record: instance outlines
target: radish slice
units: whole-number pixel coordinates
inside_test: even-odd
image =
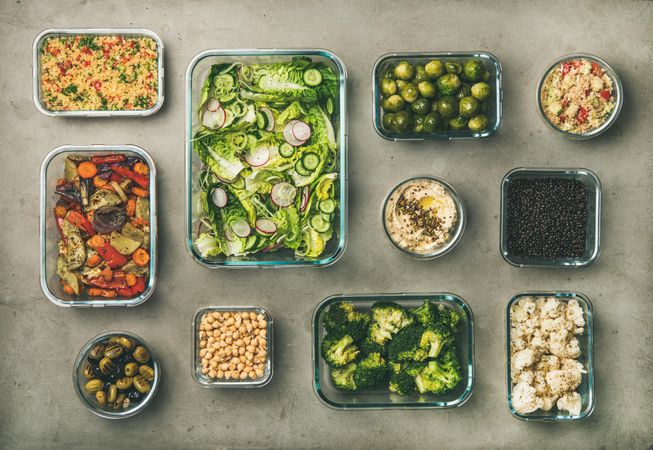
[[[295,147],[301,146],[306,140],[300,140],[295,137],[293,133],[293,129],[295,124],[300,121],[294,120],[289,121],[284,127],[283,132],[283,136],[287,143]]]
[[[251,229],[247,221],[243,219],[240,219],[233,223],[231,227],[234,233],[239,237],[244,238],[250,235]]]
[[[308,204],[308,201],[310,197],[310,188],[306,185],[302,190],[302,194],[300,208],[300,212],[304,212]]]
[[[213,191],[211,196],[213,202],[216,207],[221,208],[225,207],[227,204],[228,199],[226,191],[222,188],[216,187]]]
[[[269,146],[261,145],[246,153],[244,156],[245,159],[248,164],[253,167],[258,167],[262,166],[268,162],[270,158],[270,151]]]
[[[301,121],[295,121],[292,128],[292,133],[294,138],[299,141],[306,141],[310,138],[311,134],[311,130],[309,125]]]
[[[218,129],[222,127],[226,121],[226,115],[225,110],[220,107],[215,111],[205,111],[202,118],[202,125],[210,129]]]
[[[277,225],[271,220],[263,218],[259,218],[261,219],[257,219],[255,225],[258,232],[264,235],[269,236],[275,233],[277,229]]]
[[[225,239],[226,237],[227,241],[232,242],[236,241],[237,239],[238,238],[230,228],[227,228],[225,231]]]
[[[280,182],[273,186],[270,194],[272,202],[276,205],[280,207],[288,207],[293,203],[297,193],[297,190],[294,186],[287,182]]]
[[[218,175],[216,175],[218,179],[222,182],[226,184],[231,184],[235,182],[237,178],[237,177],[233,179],[227,179]]]
[[[212,97],[207,101],[207,110],[213,112],[219,111],[217,110],[220,109],[220,104],[218,100]]]
[[[281,245],[283,244],[275,243],[277,244],[272,244],[262,249],[262,252],[268,252],[273,251],[283,246]]]
[[[275,121],[272,111],[269,109],[264,107],[259,109],[259,111],[266,116],[267,120],[267,124],[265,128],[266,131],[273,131],[274,128],[276,124]]]

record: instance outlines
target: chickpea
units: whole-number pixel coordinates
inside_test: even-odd
[[[239,378],[242,380],[246,379],[248,375],[248,373],[247,372],[243,372],[241,373]]]
[[[206,320],[208,323],[212,323],[216,320],[213,316],[209,316]]]
[[[222,370],[218,370],[217,374],[217,378],[222,379],[224,376],[224,372]]]
[[[232,373],[229,369],[228,371],[225,371],[224,374],[225,379],[227,379],[227,380],[231,378]]]
[[[256,372],[252,370],[253,371],[249,371],[248,376],[251,379],[255,379],[257,376]]]
[[[206,375],[208,372],[209,371],[208,368],[204,367],[203,367],[201,371],[202,374]]]

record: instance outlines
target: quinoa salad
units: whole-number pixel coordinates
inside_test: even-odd
[[[159,54],[156,41],[149,37],[125,37],[117,35],[76,35],[70,36],[51,37],[44,40],[40,49],[40,78],[41,98],[44,108],[53,111],[137,110],[145,110],[153,107],[158,99],[158,60]]]
[[[596,62],[585,59],[577,59],[563,62],[548,73],[544,81],[541,91],[541,101],[544,114],[551,123],[560,130],[576,134],[583,134],[598,128],[606,122],[615,107],[615,97],[613,89],[613,81],[602,66]]]

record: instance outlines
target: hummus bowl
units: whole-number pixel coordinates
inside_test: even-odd
[[[381,219],[385,233],[392,245],[401,252],[417,259],[431,259],[444,255],[453,249],[462,238],[466,222],[466,212],[462,198],[452,185],[440,178],[432,176],[417,176],[406,180],[394,187],[387,195],[383,203]]]

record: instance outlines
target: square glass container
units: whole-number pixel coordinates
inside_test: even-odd
[[[33,45],[33,101],[40,112],[49,116],[74,117],[97,117],[120,116],[148,116],[157,112],[163,104],[164,100],[164,44],[157,34],[149,30],[141,28],[62,28],[60,29],[48,29],[41,32],[35,39]],[[158,56],[157,61],[158,66],[157,101],[153,107],[145,110],[117,110],[111,111],[99,110],[54,111],[46,108],[42,102],[40,80],[40,73],[41,69],[39,56],[42,43],[46,38],[72,36],[77,35],[139,37],[149,37],[157,43]]]
[[[372,72],[373,118],[373,124],[377,133],[384,139],[397,141],[447,139],[451,140],[485,138],[495,135],[502,123],[502,103],[503,99],[502,82],[502,68],[500,62],[493,54],[483,51],[462,51],[460,52],[417,52],[387,53],[380,57],[374,65]],[[382,125],[383,112],[381,106],[381,94],[379,88],[379,81],[384,70],[389,66],[405,60],[413,64],[419,63],[424,64],[434,59],[440,59],[443,63],[450,62],[456,62],[460,63],[471,58],[480,58],[491,75],[488,83],[492,90],[492,95],[488,100],[490,109],[487,113],[489,120],[489,125],[486,130],[479,132],[468,130],[447,130],[431,134],[423,133],[395,133],[385,130]]]
[[[561,267],[572,268],[588,266],[596,261],[600,255],[601,209],[601,202],[602,190],[599,178],[591,170],[580,168],[516,168],[506,174],[501,185],[500,251],[503,258],[513,266],[522,267]],[[509,252],[507,246],[507,232],[508,228],[507,211],[507,194],[510,183],[518,179],[536,179],[538,178],[558,178],[578,180],[587,188],[587,206],[588,212],[586,228],[586,242],[584,254],[578,258],[563,258],[531,257],[514,255]]]
[[[130,145],[93,145],[77,146],[67,145],[53,149],[45,158],[41,166],[40,179],[40,285],[46,297],[57,306],[68,307],[136,306],[144,302],[153,294],[156,282],[157,252],[157,235],[156,168],[153,160],[147,152],[138,146]],[[150,274],[148,283],[143,293],[132,299],[108,299],[100,297],[79,296],[76,298],[64,293],[56,272],[56,262],[59,251],[58,246],[59,234],[54,217],[53,210],[59,197],[55,192],[57,180],[64,175],[64,160],[71,154],[91,156],[99,154],[118,154],[139,156],[148,164],[150,173]]]
[[[315,394],[322,403],[331,408],[341,410],[415,409],[444,409],[462,406],[472,395],[475,383],[474,354],[474,322],[471,308],[461,297],[450,293],[400,293],[398,294],[371,294],[333,295],[320,302],[313,313],[312,324],[312,356],[314,373],[313,384]],[[463,371],[463,381],[453,392],[440,396],[429,394],[415,394],[403,397],[394,394],[383,388],[376,390],[349,392],[336,389],[331,380],[329,373],[329,367],[322,358],[320,349],[326,332],[323,327],[322,316],[329,306],[340,301],[350,302],[358,309],[369,312],[372,305],[380,301],[394,302],[406,308],[419,307],[426,300],[442,304],[458,312],[462,317],[456,337],[458,357]]]
[[[507,405],[510,412],[515,418],[526,421],[570,421],[583,419],[591,415],[595,407],[594,382],[593,327],[593,308],[589,298],[580,293],[574,292],[550,291],[526,291],[515,294],[508,303],[506,309],[506,371]],[[578,360],[584,367],[587,373],[583,374],[581,383],[577,390],[581,396],[582,408],[579,416],[570,416],[568,412],[558,411],[556,407],[547,412],[539,410],[528,414],[523,414],[516,411],[512,404],[511,359],[510,355],[511,339],[511,306],[523,298],[532,296],[554,297],[562,302],[567,302],[573,299],[577,301],[582,308],[586,324],[584,333],[577,336],[581,350],[581,354]]]
[[[346,86],[347,74],[345,66],[341,59],[330,51],[319,49],[237,49],[235,50],[207,50],[195,56],[189,64],[186,73],[186,156],[185,160],[186,178],[186,246],[194,259],[200,264],[209,268],[243,268],[262,267],[266,268],[289,267],[321,267],[333,264],[343,255],[346,246],[348,222],[347,115],[347,93]],[[203,163],[193,149],[193,137],[200,124],[197,112],[202,85],[213,64],[242,62],[249,63],[270,63],[287,62],[298,56],[310,57],[313,61],[325,63],[334,70],[339,79],[339,94],[334,108],[336,120],[334,126],[339,155],[338,165],[339,203],[334,225],[336,235],[326,243],[324,252],[319,258],[297,257],[292,249],[283,249],[272,252],[260,252],[256,254],[243,256],[234,256],[202,257],[194,246],[199,222],[199,199],[200,191],[197,181]]]
[[[206,306],[197,310],[193,317],[192,326],[191,372],[194,380],[204,387],[211,388],[256,388],[266,386],[271,380],[273,375],[274,363],[274,351],[273,320],[272,316],[268,310],[261,306]],[[243,381],[237,380],[226,380],[220,381],[212,379],[201,372],[200,341],[199,335],[201,319],[208,312],[253,312],[257,314],[262,314],[266,317],[267,323],[267,356],[265,364],[265,373],[260,379],[252,380],[248,379]]]

